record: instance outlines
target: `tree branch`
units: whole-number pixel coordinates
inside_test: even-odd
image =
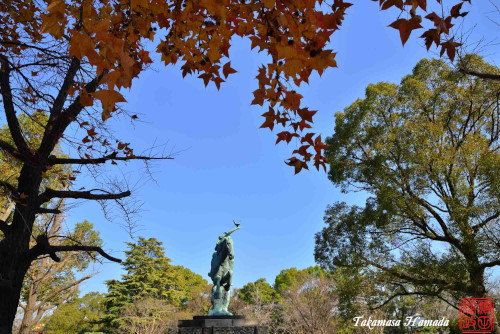
[[[36,239],[36,245],[29,250],[26,255],[26,260],[31,262],[35,260],[38,256],[43,255],[48,255],[56,262],[60,262],[61,260],[56,254],[56,252],[72,252],[77,251],[94,252],[98,253],[105,258],[111,261],[121,263],[121,259],[113,257],[108,254],[101,248],[97,246],[75,245],[58,245],[56,246],[50,245],[48,239],[46,235],[39,235]]]
[[[99,253],[100,255],[109,260],[114,262],[121,263],[122,260],[111,256],[108,254],[101,248],[97,246],[74,245],[69,245],[71,246],[49,246],[48,251],[46,254],[58,252],[76,251],[95,252]]]
[[[97,189],[93,189],[86,191],[67,191],[55,190],[47,188],[43,193],[39,195],[38,199],[40,204],[47,202],[53,198],[66,198],[81,199],[100,200],[104,200],[119,199],[130,196],[132,192],[128,191],[117,193],[110,193],[103,190]],[[100,190],[106,193],[100,194],[94,194],[91,192],[96,190]]]
[[[368,306],[370,310],[374,310],[379,309],[388,304],[390,301],[399,296],[408,296],[412,295],[423,296],[438,297],[440,293],[443,290],[439,289],[438,290],[438,291],[434,293],[422,291],[408,292],[409,291],[399,292],[392,295],[386,300],[384,302],[377,306],[372,307]]]
[[[410,195],[416,202],[422,206],[435,218],[442,230],[444,235],[444,239],[441,241],[445,241],[453,245],[460,250],[462,249],[459,240],[450,234],[447,226],[445,222],[441,216],[437,213],[427,201],[419,197],[415,194],[413,192],[409,185],[407,183],[406,189]]]
[[[67,285],[60,288],[54,291],[45,297],[41,300],[40,305],[46,304],[51,298],[53,298],[63,291],[73,288],[77,286],[82,282],[92,277],[92,275],[88,275],[80,279]]]
[[[117,151],[110,154],[99,158],[84,159],[76,158],[59,158],[54,156],[50,156],[48,160],[48,165],[63,164],[100,164],[110,160],[126,161],[133,160],[161,160],[174,159],[171,157],[157,157],[141,156],[119,157],[117,155]]]
[[[483,79],[493,80],[500,81],[500,76],[499,74],[487,73],[483,73],[463,68],[459,68],[459,72],[477,77]]]
[[[500,260],[496,260],[494,261],[493,261],[485,263],[480,264],[480,267],[483,268],[487,268],[491,267],[498,266],[500,265]]]
[[[11,145],[9,143],[2,140],[0,140],[0,148],[12,156],[19,159],[23,159],[23,156]]]
[[[9,129],[14,142],[18,149],[23,155],[27,157],[31,157],[32,155],[24,139],[16,114],[13,102],[12,92],[10,84],[10,69],[7,58],[1,54],[0,57],[1,66],[0,73],[0,88],[3,100],[4,109]]]
[[[46,214],[58,214],[62,213],[62,211],[58,209],[52,208],[38,208],[37,211],[37,213]]]
[[[17,194],[17,190],[14,186],[9,183],[5,181],[1,181],[0,179],[0,187],[2,187],[6,188],[14,194]]]
[[[74,78],[80,65],[80,60],[74,56],[71,58],[71,62],[61,87],[50,111],[50,119],[54,119],[56,115],[60,113],[63,107],[68,95],[67,91],[71,86],[73,84]]]
[[[489,217],[479,224],[476,225],[472,227],[473,231],[476,233],[478,232],[480,228],[484,227],[486,225],[491,221],[499,217],[500,217],[500,211],[498,212],[497,212],[493,215]]]
[[[80,96],[78,96],[65,110],[59,113],[49,120],[41,143],[38,152],[42,157],[46,157],[50,154],[61,137],[69,124],[74,121],[79,114],[85,107],[80,102]],[[109,71],[105,70],[98,76],[85,85],[85,91],[88,93],[92,93],[96,91],[102,79]]]
[[[0,231],[3,231],[1,232],[6,233],[9,225],[6,224],[8,223],[4,222],[6,221],[0,220]]]

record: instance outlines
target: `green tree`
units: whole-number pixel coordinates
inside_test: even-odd
[[[331,274],[318,266],[315,266],[300,270],[293,268],[283,270],[276,276],[275,280],[274,287],[279,294],[281,307],[278,312],[274,312],[274,318],[271,326],[276,333],[292,333],[303,334],[308,333],[315,334],[332,333],[338,329],[335,319],[338,315],[338,296],[336,291],[335,282]]]
[[[44,129],[43,126],[49,118],[45,112],[38,112],[30,117],[24,114],[19,115],[19,124],[29,148],[34,148],[41,144]],[[0,149],[0,184],[10,184],[16,188],[17,182],[22,166],[22,162],[4,151]],[[42,189],[49,187],[57,189],[62,189],[66,188],[71,184],[72,172],[69,166],[57,165],[46,172],[45,177],[41,185]],[[10,223],[12,219],[14,206],[20,199],[5,188],[0,187],[0,220]],[[0,129],[0,140],[11,145],[15,145],[7,125],[3,125]],[[58,145],[54,150],[55,154],[65,156]],[[3,235],[1,230],[0,235]]]
[[[20,304],[23,315],[18,334],[29,334],[32,328],[37,326],[45,314],[54,309],[77,294],[80,283],[92,277],[94,273],[83,274],[91,262],[96,261],[93,253],[67,252],[61,257],[59,262],[55,262],[49,257],[39,259],[32,264],[26,275],[23,285]],[[52,220],[47,234],[54,245],[65,245],[76,242],[100,247],[102,243],[98,232],[93,230],[93,224],[87,221],[76,224],[72,232],[67,235],[62,231],[60,214]],[[44,227],[42,219],[38,227]]]
[[[238,290],[238,298],[244,301],[248,304],[265,303],[272,303],[276,300],[277,296],[276,292],[271,286],[263,277],[253,282],[248,283]]]
[[[24,279],[19,305],[22,313],[22,319],[19,328],[19,334],[24,334],[30,332],[31,328],[36,326],[47,312],[53,309],[66,300],[75,292],[81,282],[91,277],[93,274],[81,275],[76,275],[76,271],[83,271],[94,258],[94,254],[88,253],[69,252],[61,257],[59,262],[54,262],[50,257],[40,258],[33,262]],[[58,214],[43,213],[36,218],[32,233],[33,237],[30,243],[31,247],[35,246],[37,239],[46,237],[54,245],[70,245],[71,241],[94,246],[101,246],[102,242],[97,232],[93,231],[93,225],[87,221],[76,224],[72,231],[67,231],[62,228],[64,217]],[[19,115],[19,123],[25,138],[30,148],[34,148],[41,143],[43,132],[43,124],[48,120],[48,115],[43,112],[38,112],[29,118],[26,114]],[[71,184],[74,173],[68,166],[56,166],[45,173],[46,177],[41,184],[42,188],[65,189]],[[6,182],[16,185],[22,166],[21,162],[0,150],[0,182]],[[21,199],[3,190],[0,194],[0,220],[11,223],[15,203]],[[14,144],[8,128],[4,125],[0,130],[0,139],[12,145]],[[56,203],[57,210],[61,210],[63,206],[63,200]],[[59,155],[65,156],[60,148],[56,147],[54,151]],[[47,204],[44,208],[48,208]]]
[[[287,269],[283,270],[276,276],[274,284],[274,288],[278,295],[281,295],[294,286],[302,283],[306,280],[311,276],[319,278],[322,277],[331,277],[332,274],[318,266],[312,266],[307,268],[300,270],[294,267]]]
[[[52,246],[45,239],[30,249],[31,233],[37,216],[45,204],[54,198],[119,201],[120,208],[126,208],[121,200],[132,194],[127,186],[114,187],[105,181],[106,189],[59,191],[51,188],[41,189],[45,173],[55,165],[77,164],[95,166],[118,161],[139,160],[148,161],[154,157],[135,155],[131,144],[115,139],[108,130],[106,120],[122,112],[119,103],[126,102],[119,90],[131,87],[132,81],[152,63],[148,47],[156,49],[165,65],[181,63],[182,75],[195,74],[207,85],[212,81],[218,89],[229,75],[236,72],[231,66],[229,50],[236,36],[251,40],[251,47],[268,53],[267,61],[258,71],[259,88],[255,90],[253,104],[266,105],[265,120],[261,127],[283,126],[284,130],[277,133],[278,141],[300,140],[301,147],[295,150],[288,162],[298,172],[312,163],[318,169],[322,166],[326,169],[325,147],[320,135],[309,131],[315,112],[301,105],[302,95],[296,92],[316,72],[321,75],[326,69],[337,66],[334,52],[327,47],[332,34],[340,29],[346,10],[353,4],[339,0],[322,7],[322,1],[205,1],[163,1],[14,0],[0,2],[0,90],[5,117],[15,145],[0,139],[0,149],[23,164],[16,185],[0,181],[0,187],[20,198],[10,225],[0,221],[3,237],[0,241],[0,277],[0,333],[10,333],[15,316],[24,277],[30,265],[37,257],[65,251],[97,250],[88,245]],[[382,11],[391,8],[411,13],[406,19],[399,16],[390,26],[398,30],[404,44],[413,30],[423,27],[421,14],[426,17],[423,38],[428,49],[434,44],[453,60],[457,43],[450,28],[466,12],[461,12],[464,0],[454,0],[450,10],[428,13],[426,1],[418,0],[405,1],[379,0]],[[23,113],[32,116],[41,110],[49,113],[40,145],[29,147],[21,129],[18,116]],[[54,149],[61,140],[69,139],[69,129],[78,131],[70,137],[79,155],[70,159],[55,155]],[[120,262],[99,249],[100,254],[113,261]]]
[[[104,298],[102,295],[96,292],[91,292],[82,297],[76,297],[65,303],[59,305],[53,314],[44,319],[44,330],[46,334],[65,334],[72,333],[79,334],[104,332],[101,319],[103,318],[105,309],[103,304]]]
[[[415,67],[411,75],[404,77],[399,85],[382,82],[368,85],[364,99],[359,99],[336,116],[335,133],[328,141],[329,179],[345,191],[352,189],[365,191],[369,196],[364,207],[350,206],[344,203],[337,203],[327,208],[325,215],[326,227],[316,235],[315,260],[325,268],[333,270],[338,267],[356,268],[379,285],[378,304],[383,304],[398,296],[413,295],[428,296],[445,300],[456,308],[460,297],[488,297],[486,271],[500,264],[500,202],[499,101],[500,83],[492,80],[484,80],[452,70],[444,61],[423,59]],[[479,72],[500,73],[498,68],[484,62],[479,56],[468,55],[468,65]]]
[[[206,294],[208,282],[200,276],[181,266],[170,265],[170,259],[165,256],[162,243],[154,238],[147,239],[140,237],[137,243],[127,243],[129,248],[125,253],[126,259],[123,264],[126,274],[122,275],[122,280],[111,280],[106,282],[108,289],[105,299],[108,323],[114,327],[119,327],[124,324],[125,319],[121,317],[120,311],[125,307],[147,297],[161,301],[177,309],[187,309],[190,301],[201,295]]]

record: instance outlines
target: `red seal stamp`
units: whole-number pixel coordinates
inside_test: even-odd
[[[459,327],[462,333],[492,333],[494,326],[494,303],[492,298],[462,298],[459,305]]]

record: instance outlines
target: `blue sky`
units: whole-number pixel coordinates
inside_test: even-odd
[[[124,92],[128,102],[125,107],[133,114],[138,113],[141,121],[132,126],[128,121],[111,120],[110,125],[122,140],[132,143],[137,153],[155,143],[166,144],[167,152],[179,152],[173,160],[156,163],[154,181],[144,182],[145,177],[141,164],[132,163],[119,169],[132,184],[138,181],[143,185],[134,192],[135,198],[145,203],[139,221],[141,228],[134,236],[154,237],[163,242],[167,255],[173,263],[188,267],[208,280],[211,255],[218,235],[232,228],[232,219],[242,220],[242,229],[233,234],[236,252],[234,286],[238,287],[262,277],[272,282],[280,270],[292,267],[302,268],[313,265],[314,236],[323,226],[322,218],[326,206],[336,201],[362,204],[365,196],[355,193],[343,194],[328,181],[326,173],[312,169],[294,176],[293,169],[282,162],[289,157],[296,145],[274,144],[276,136],[267,129],[261,129],[263,107],[250,105],[257,82],[255,78],[258,66],[266,60],[265,55],[250,50],[250,41],[235,39],[230,50],[232,65],[239,73],[231,75],[218,92],[212,83],[206,89],[202,80],[195,77],[182,78],[179,67],[165,67],[158,61],[135,81],[131,91]],[[314,131],[326,137],[333,133],[334,114],[364,95],[365,86],[380,81],[399,82],[421,58],[433,56],[414,32],[403,49],[397,31],[387,27],[398,15],[393,12],[380,12],[376,2],[366,1],[350,7],[341,31],[335,33],[331,45],[337,55],[338,68],[326,71],[322,77],[313,76],[309,85],[300,89],[304,105],[316,111]],[[115,256],[124,258],[125,242],[132,240],[118,219],[113,223],[106,221],[98,204],[87,202],[71,211],[67,219],[70,224],[86,219],[92,222],[104,241],[104,248]],[[468,26],[477,25],[471,40],[484,36],[488,42],[498,35],[498,26],[486,18],[493,7],[486,1],[474,1],[466,21]],[[122,272],[120,264],[106,262],[98,267],[100,273],[83,285],[81,292],[106,291],[104,280],[119,279]],[[500,65],[499,46],[490,46],[485,53],[489,61]]]

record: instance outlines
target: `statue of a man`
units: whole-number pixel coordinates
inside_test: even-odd
[[[212,280],[213,284],[211,300],[212,307],[208,314],[209,316],[216,315],[233,315],[228,310],[231,283],[232,279],[234,262],[234,250],[233,241],[230,234],[239,229],[239,224],[235,223],[237,227],[219,236],[217,243],[215,247],[215,251],[212,256],[211,265],[211,269],[208,275]]]

